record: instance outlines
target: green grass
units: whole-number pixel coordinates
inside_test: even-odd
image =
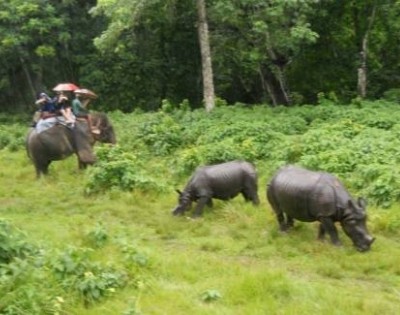
[[[53,277],[42,279],[48,285],[39,288],[39,297],[49,299],[54,304],[59,293],[63,300],[59,314],[96,315],[135,314],[139,311],[143,314],[241,315],[292,314],[398,314],[400,303],[400,233],[390,221],[400,209],[397,205],[387,209],[369,208],[371,232],[377,239],[369,253],[359,253],[353,248],[349,239],[339,230],[344,246],[338,248],[316,240],[317,224],[297,223],[294,230],[287,234],[278,233],[276,221],[265,199],[265,175],[260,178],[259,193],[262,203],[255,208],[238,197],[228,202],[216,201],[213,209],[206,208],[203,218],[196,220],[171,216],[171,210],[176,204],[176,193],[171,190],[163,193],[125,192],[112,190],[102,194],[88,197],[83,194],[85,171],[77,171],[75,158],[54,163],[47,178],[35,180],[34,170],[23,151],[11,152],[3,149],[0,153],[0,216],[25,233],[27,241],[45,249],[45,255],[72,247],[79,248],[89,246],[88,234],[101,227],[108,238],[103,245],[90,251],[93,262],[125,270],[129,276],[127,285],[112,292],[104,299],[87,307],[71,292],[60,290],[58,281]],[[203,300],[203,294],[208,291],[217,292],[220,297],[208,302]],[[140,267],[137,257],[145,257],[146,263]],[[123,251],[124,247],[129,249],[131,256]],[[54,307],[48,314],[57,314]],[[0,307],[5,299],[0,297]],[[29,300],[29,295],[23,298]]]

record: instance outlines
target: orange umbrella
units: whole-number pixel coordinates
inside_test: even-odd
[[[59,92],[64,91],[74,91],[80,88],[76,85],[72,83],[61,83],[59,84],[53,88],[53,91]]]
[[[87,98],[96,99],[98,96],[92,91],[88,89],[82,88],[83,89],[78,89],[73,92],[76,94],[80,94],[86,96]]]

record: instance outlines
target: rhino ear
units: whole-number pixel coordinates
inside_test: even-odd
[[[364,210],[367,206],[367,202],[366,199],[365,199],[361,197],[359,197],[357,202],[359,207],[363,208]]]
[[[352,209],[356,206],[355,205],[352,199],[349,199],[348,202],[348,206],[351,210]]]

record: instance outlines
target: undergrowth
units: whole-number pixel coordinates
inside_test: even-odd
[[[399,176],[399,130],[397,104],[382,102],[364,103],[341,107],[329,103],[313,106],[268,108],[264,106],[219,106],[211,114],[165,103],[164,110],[156,113],[108,113],[117,132],[118,146],[96,146],[97,165],[78,172],[75,159],[69,159],[52,163],[49,176],[36,181],[33,167],[24,152],[23,139],[28,127],[17,120],[3,126],[0,134],[0,207],[0,314],[104,314],[239,314],[398,314],[400,271],[397,257],[400,253]],[[278,167],[289,162],[313,169],[331,172],[341,178],[352,194],[365,196],[368,200],[368,228],[377,239],[369,253],[361,254],[353,248],[350,240],[337,225],[343,246],[339,248],[317,240],[317,224],[296,222],[294,229],[287,234],[280,234],[276,220],[265,197],[266,184]],[[233,159],[245,159],[254,163],[259,173],[259,195],[262,203],[256,208],[239,197],[229,201],[215,201],[213,208],[206,207],[202,218],[195,220],[170,215],[177,202],[176,188],[182,188],[195,168],[201,165],[226,161]]]

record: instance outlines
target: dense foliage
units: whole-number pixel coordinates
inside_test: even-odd
[[[143,173],[147,166],[142,162],[154,158],[163,160],[176,180],[189,175],[199,165],[212,164],[237,159],[244,159],[256,163],[263,174],[270,175],[281,165],[296,164],[312,169],[330,172],[343,179],[351,191],[366,196],[370,202],[386,207],[400,200],[400,182],[397,170],[400,157],[400,127],[396,104],[385,102],[364,103],[345,106],[338,106],[328,100],[321,100],[321,104],[317,106],[267,108],[263,106],[249,107],[242,105],[218,107],[212,115],[208,115],[202,110],[189,111],[179,109],[169,113],[161,111],[151,114],[134,113],[124,116],[117,112],[113,114],[115,120],[119,121],[120,117],[124,117],[122,123],[127,125],[120,136],[119,148],[111,148],[105,156],[102,147],[99,152],[101,163],[91,171],[92,177],[88,184],[89,191],[106,184],[103,188],[118,186],[123,189],[141,188],[152,189],[168,186],[168,179],[160,179],[153,173]],[[130,157],[128,152],[135,152],[135,157]],[[153,185],[144,183],[153,181]]]
[[[316,106],[283,107],[249,106],[242,104],[228,106],[221,102],[211,115],[203,109],[190,110],[186,102],[179,104],[164,101],[162,109],[154,113],[136,111],[127,115],[118,110],[108,113],[117,132],[118,146],[96,145],[98,163],[84,172],[77,173],[75,159],[52,163],[49,178],[34,181],[34,168],[25,155],[24,142],[27,124],[16,118],[6,122],[7,115],[0,115],[0,120],[5,122],[0,129],[1,157],[0,181],[7,189],[0,192],[0,215],[8,220],[0,219],[0,314],[174,314],[191,310],[194,314],[263,314],[268,311],[308,314],[317,308],[329,313],[333,306],[341,312],[365,313],[371,310],[393,314],[397,311],[398,280],[399,270],[396,254],[387,257],[387,250],[398,253],[400,182],[399,166],[400,160],[400,116],[397,104],[384,101],[355,103],[351,105],[339,105],[320,96],[320,104]],[[291,163],[336,174],[353,194],[367,197],[369,204],[369,226],[373,235],[378,239],[371,252],[364,255],[356,253],[342,233],[346,251],[315,241],[315,231],[310,224],[297,225],[292,235],[286,237],[277,233],[277,225],[272,215],[266,217],[265,184],[278,167]],[[176,203],[175,189],[183,186],[194,169],[200,165],[226,161],[232,159],[244,159],[254,162],[259,173],[259,192],[262,203],[259,211],[235,198],[232,202],[216,202],[214,211],[207,209],[204,220],[193,221],[172,217],[168,210]],[[354,289],[361,294],[352,295]]]
[[[33,102],[36,93],[41,90],[50,91],[59,82],[70,81],[94,90],[100,95],[97,106],[104,109],[131,112],[136,109],[155,110],[160,108],[164,99],[178,103],[187,98],[194,109],[202,106],[201,64],[197,28],[197,13],[194,1],[101,0],[97,1],[67,0],[62,1],[20,0],[0,0],[0,58],[2,66],[0,70],[0,111],[26,110]],[[367,74],[367,98],[375,99],[385,96],[398,99],[399,71],[399,39],[397,35],[400,25],[399,16],[399,0],[363,1],[308,0],[304,1],[264,0],[229,1],[214,0],[206,1],[216,94],[230,103],[242,102],[248,104],[271,103],[285,103],[288,99],[294,104],[317,103],[319,92],[348,103],[357,96],[358,71],[365,55]]]
[[[356,103],[352,105],[338,105],[329,100],[321,98],[319,106],[283,107],[270,108],[261,105],[251,106],[240,104],[233,106],[220,105],[211,116],[201,109],[189,110],[185,103],[177,105],[165,103],[160,111],[153,113],[135,112],[127,115],[119,111],[110,113],[111,118],[121,129],[118,147],[97,147],[98,164],[89,170],[86,182],[86,193],[93,194],[112,188],[127,190],[137,188],[150,191],[166,191],[170,181],[179,182],[186,177],[199,165],[212,164],[238,159],[248,160],[260,166],[260,173],[270,176],[279,166],[287,164],[297,164],[311,169],[331,172],[343,179],[351,191],[366,196],[371,203],[386,207],[400,200],[400,179],[397,166],[400,162],[400,118],[397,104],[384,101]],[[24,143],[25,132],[17,122],[3,125],[0,129],[0,149],[20,150]],[[147,161],[157,159],[164,169],[168,169],[171,178],[147,168]]]

